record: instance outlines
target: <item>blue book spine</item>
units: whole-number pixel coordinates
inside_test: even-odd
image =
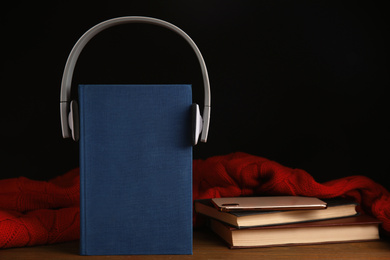
[[[84,142],[80,139],[79,146],[79,155],[80,177],[80,231],[80,254],[82,255],[86,255],[86,242],[85,244],[86,238],[86,229],[85,231],[86,226],[85,219],[86,221],[85,214],[86,206],[85,201],[86,197],[84,196],[85,186],[85,179],[84,181],[85,173],[85,163],[84,154],[86,154],[82,151],[85,151]],[[84,102],[84,94],[83,94],[81,89],[79,89],[79,106],[83,106]],[[80,131],[84,131],[85,127],[81,125],[84,121],[85,120],[80,120],[80,127]],[[79,107],[79,111],[80,113],[84,111],[84,107]],[[85,118],[83,117],[85,116],[80,114],[80,118]],[[86,136],[83,132],[82,136]]]

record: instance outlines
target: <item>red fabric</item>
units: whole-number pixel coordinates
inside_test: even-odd
[[[368,178],[363,176],[353,176],[335,180],[321,184],[316,182],[308,173],[302,170],[289,168],[264,158],[243,153],[235,153],[230,155],[212,157],[206,160],[194,160],[193,185],[193,199],[200,199],[216,197],[258,195],[291,195],[314,196],[320,198],[328,198],[342,196],[351,198],[360,203],[362,208],[366,213],[374,215],[383,222],[382,229],[390,234],[390,194],[384,187]],[[0,180],[0,248],[19,247],[54,243],[79,239],[79,170],[75,169],[48,182],[30,180],[22,177],[4,180]],[[196,215],[193,224],[199,226],[203,221]]]
[[[79,170],[75,169],[62,176],[56,178],[48,182],[38,181],[34,181],[23,177],[3,180],[0,180],[0,248],[18,247],[38,245],[74,240],[79,238]]]

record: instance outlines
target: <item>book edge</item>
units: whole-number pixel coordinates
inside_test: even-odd
[[[82,143],[83,138],[79,138],[79,148],[80,152],[79,153],[80,175],[80,241],[79,240],[80,247],[79,251],[80,255],[87,255],[86,234],[86,211],[81,209],[85,209],[86,205],[85,186],[86,188],[85,181],[86,183],[85,176],[85,158],[81,155],[85,155],[85,147],[83,141]],[[83,111],[84,101],[84,94],[83,87],[79,85],[78,92],[79,90],[79,98],[80,114],[79,118],[80,122],[80,135],[84,135],[84,125],[83,127],[84,119],[84,115],[81,114],[81,111]]]

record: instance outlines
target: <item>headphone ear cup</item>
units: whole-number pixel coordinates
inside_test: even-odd
[[[78,105],[77,101],[73,100],[72,100],[70,104],[70,111],[68,119],[69,125],[70,128],[72,133],[72,137],[74,141],[78,141],[80,132],[79,129],[79,112]]]
[[[193,145],[195,146],[198,142],[202,130],[203,124],[203,120],[200,113],[199,105],[195,103],[193,103],[192,106],[192,137]]]

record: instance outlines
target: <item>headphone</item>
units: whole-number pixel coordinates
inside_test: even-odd
[[[96,35],[100,32],[106,29],[117,25],[131,23],[143,23],[157,25],[169,29],[183,37],[191,46],[197,57],[200,65],[203,78],[204,92],[204,99],[203,118],[200,114],[199,105],[194,103],[192,106],[192,131],[193,145],[197,145],[199,137],[200,137],[201,142],[207,142],[208,130],[209,130],[211,105],[210,92],[210,86],[207,68],[201,53],[194,42],[183,30],[172,24],[162,20],[150,17],[134,16],[125,16],[107,20],[96,25],[82,35],[73,47],[68,57],[63,74],[61,85],[60,100],[60,110],[62,134],[63,138],[68,138],[72,137],[76,142],[79,138],[79,118],[77,101],[74,100],[70,101],[72,79],[75,66],[78,58],[85,45]]]

